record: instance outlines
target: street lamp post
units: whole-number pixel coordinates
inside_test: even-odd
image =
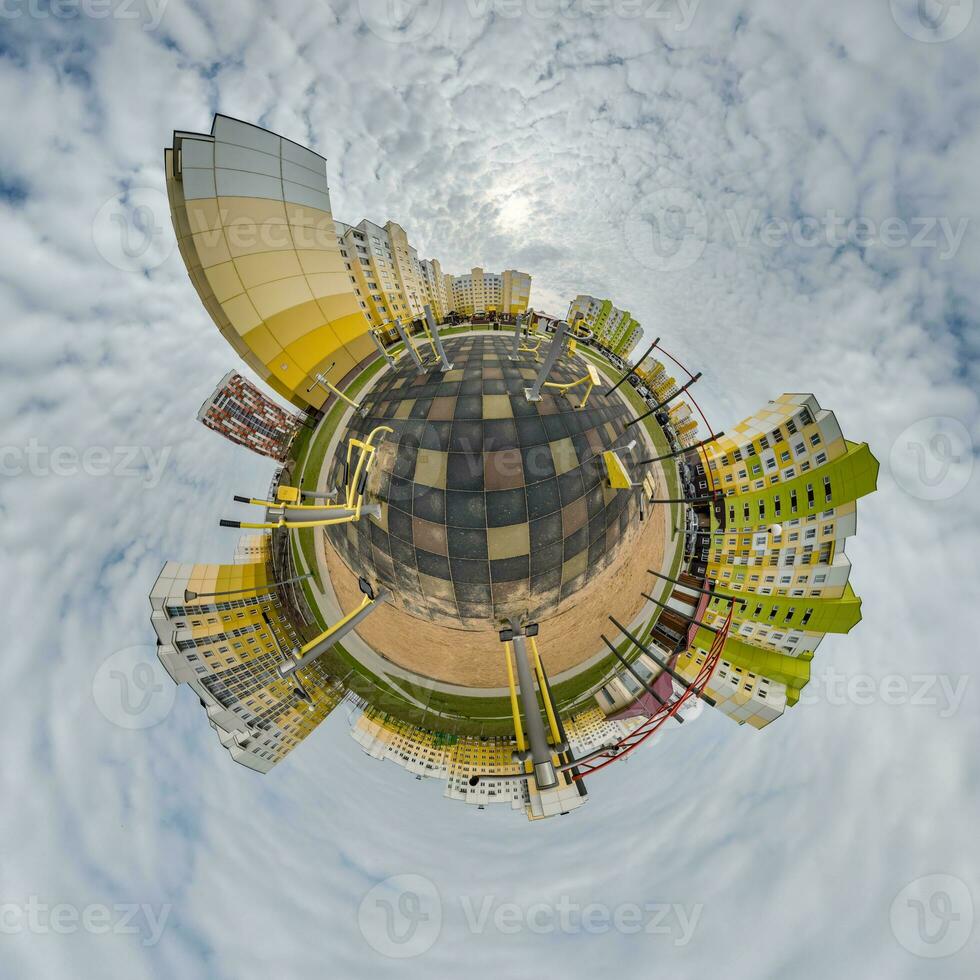
[[[208,593],[199,593],[186,589],[184,592],[184,600],[188,603],[201,598],[208,598],[245,593],[253,593],[258,591],[254,588],[231,590]],[[309,572],[302,575],[272,583],[267,583],[264,588],[273,588],[290,584],[312,577],[313,572]]]

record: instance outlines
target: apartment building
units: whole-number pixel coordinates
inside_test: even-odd
[[[367,754],[376,759],[394,763],[419,778],[434,778],[445,780],[444,796],[483,808],[492,804],[505,805],[516,811],[523,811],[530,821],[569,811],[585,802],[587,797],[569,777],[563,776],[559,787],[540,792],[533,781],[498,778],[517,773],[520,766],[511,759],[516,745],[513,737],[485,737],[459,736],[428,731],[374,709],[366,708],[358,714],[351,728],[351,735]],[[475,786],[470,784],[470,778],[475,775],[482,777]]]
[[[397,318],[403,323],[411,322],[416,316],[413,304],[418,302],[418,281],[403,282],[402,275],[410,266],[404,234],[399,227],[390,222],[384,227],[364,219],[356,227],[336,220],[338,245],[353,293],[368,324],[375,328],[382,328]],[[398,229],[394,241],[389,233],[389,227]]]
[[[517,270],[506,270],[501,273],[489,273],[475,266],[468,274],[451,277],[452,302],[453,308],[458,314],[469,315],[494,312],[513,317],[526,311],[529,305],[531,284],[531,275]]]
[[[724,521],[713,530],[706,574],[719,596],[740,596],[747,604],[736,606],[723,656],[707,688],[720,710],[742,723],[762,728],[799,701],[800,692],[810,679],[810,661],[826,633],[847,633],[861,619],[861,603],[849,583],[850,563],[844,551],[847,537],[855,533],[857,500],[876,489],[878,464],[867,445],[846,441],[834,413],[822,409],[811,394],[783,394],[704,448],[712,487],[724,493]],[[676,668],[685,676],[693,678],[706,661],[714,635],[708,627],[719,628],[729,609],[726,600],[690,594],[685,600],[692,625]]]
[[[440,262],[436,259],[420,260],[420,269],[427,301],[433,310],[433,314],[437,322],[441,323],[452,309],[451,293],[447,295],[446,288],[446,276],[443,272]]]
[[[197,417],[206,427],[221,434],[228,440],[279,462],[285,461],[290,443],[302,422],[299,416],[285,410],[235,371],[229,371],[219,382],[214,391],[202,405]]]
[[[585,294],[578,294],[570,305],[568,315],[569,323],[580,316],[592,331],[597,342],[621,358],[626,359],[638,343],[642,333],[642,329],[638,321],[634,320],[629,311],[622,310],[614,306],[611,300],[598,298]]]
[[[343,692],[318,659],[297,673],[300,684],[278,674],[284,653],[302,642],[276,594],[271,566],[267,561],[231,564],[165,564],[150,593],[151,621],[157,636],[157,655],[175,683],[185,683],[195,692],[220,743],[237,763],[264,774],[304,740],[343,699]],[[185,589],[197,595],[188,599]]]

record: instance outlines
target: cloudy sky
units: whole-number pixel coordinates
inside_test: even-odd
[[[566,0],[284,1],[83,0],[61,4],[7,0],[0,7],[0,243],[2,590],[6,606],[0,874],[0,975],[139,977],[583,976],[656,970],[674,978],[798,976],[974,977],[980,972],[977,681],[972,627],[980,527],[976,472],[980,233],[980,27],[971,0],[947,7],[927,1]],[[231,764],[187,690],[159,689],[132,665],[152,654],[146,594],[164,559],[227,561],[235,534],[216,527],[233,494],[264,491],[272,470],[195,423],[197,406],[236,359],[205,315],[175,252],[163,196],[162,152],[174,128],[206,131],[215,110],[255,122],[326,154],[336,217],[401,222],[420,251],[456,273],[475,265],[531,271],[535,306],[559,313],[577,291],[614,297],[684,362],[705,372],[697,391],[710,418],[722,429],[784,390],[814,392],[852,440],[867,441],[882,463],[879,493],[860,504],[859,536],[847,545],[865,621],[821,646],[803,703],[761,734],[712,714],[592,779],[590,804],[572,816],[541,823],[443,801],[440,788],[363,757],[338,716],[264,779]],[[133,717],[111,702],[121,674],[146,710]],[[415,928],[411,944],[388,943],[384,909],[394,929]]]

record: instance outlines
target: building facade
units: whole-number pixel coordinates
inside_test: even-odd
[[[426,292],[426,298],[432,309],[437,322],[441,323],[452,309],[451,295],[447,296],[446,287],[446,276],[443,272],[440,262],[436,259],[429,259],[420,261],[421,273]]]
[[[495,313],[511,316],[519,315],[527,310],[530,302],[531,275],[517,270],[506,270],[501,273],[489,273],[475,266],[468,274],[451,277],[452,306],[456,313],[468,316]]]
[[[444,796],[483,808],[492,804],[501,804],[524,813],[531,820],[561,814],[582,805],[588,799],[583,786],[564,774],[560,785],[553,790],[539,791],[533,780],[518,780],[503,778],[517,773],[520,767],[511,756],[517,745],[513,736],[491,737],[460,736],[429,731],[369,708],[361,712],[352,725],[351,735],[368,755],[377,759],[392,762],[419,778],[435,778],[445,781]],[[563,721],[570,750],[578,756],[616,741],[641,725],[644,718],[610,719],[594,705]],[[482,776],[476,786],[469,785],[473,775]]]
[[[384,227],[364,219],[356,227],[336,221],[339,249],[355,297],[368,324],[375,328],[383,328],[397,318],[401,323],[409,323],[416,316],[409,294],[409,286],[402,281],[399,269],[405,267],[404,257],[400,266],[396,264],[396,246],[388,232],[391,221]],[[400,237],[398,248],[404,251],[405,243]]]
[[[196,694],[218,739],[236,762],[264,774],[308,736],[344,697],[343,691],[318,659],[298,673],[301,687],[277,672],[285,652],[302,642],[277,595],[270,563],[266,561],[223,565],[166,563],[150,593],[151,621],[157,636],[157,655],[175,683],[186,683]],[[189,602],[185,596],[185,588],[198,595]]]
[[[584,322],[592,331],[597,342],[623,359],[627,358],[639,341],[642,334],[641,326],[628,311],[619,309],[612,304],[611,300],[598,298],[585,294],[578,294],[571,303],[567,317],[570,323],[580,315]]]
[[[655,403],[659,404],[669,399],[678,392],[679,388],[675,377],[671,375],[660,361],[650,355],[634,368],[634,372],[648,390]],[[668,435],[673,434],[680,448],[690,446],[699,440],[699,423],[688,402],[681,398],[670,402],[666,409],[668,421],[665,427]]]
[[[337,240],[323,157],[267,130],[221,115],[215,115],[210,135],[175,131],[172,147],[165,150],[165,171],[172,218],[179,250],[198,294],[219,330],[243,359],[273,390],[301,409],[320,409],[329,393],[315,382],[319,372],[336,385],[374,351],[364,313],[352,289]]]
[[[211,396],[205,401],[198,413],[198,420],[234,443],[280,462],[285,461],[290,443],[302,422],[300,417],[283,409],[235,371],[230,371],[219,382]]]
[[[861,603],[849,584],[850,564],[844,550],[847,537],[856,532],[856,500],[876,490],[878,464],[867,445],[846,441],[834,414],[822,409],[811,394],[784,394],[729,431],[725,436],[703,448],[710,485],[723,493],[723,520],[711,529],[706,578],[719,596],[738,596],[747,604],[737,604],[721,660],[706,689],[720,710],[742,723],[762,728],[795,703],[810,677],[810,662],[824,634],[846,633],[861,619]],[[677,670],[693,678],[705,662],[714,634],[727,614],[728,602],[675,589],[674,601],[702,626],[691,627],[686,648],[677,659]]]

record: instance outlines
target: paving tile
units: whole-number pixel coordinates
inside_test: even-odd
[[[530,522],[531,544],[532,552],[546,545],[556,542],[560,542],[562,538],[562,524],[561,513],[557,511],[547,516]]]
[[[521,454],[518,449],[509,449],[493,452],[486,452],[483,458],[484,466],[484,485],[487,490],[498,490],[518,488],[524,486],[524,474]]]
[[[485,529],[487,527],[485,497],[483,492],[452,491],[447,494],[446,507],[447,514],[446,518],[447,524],[454,526]]]
[[[527,522],[527,510],[525,493],[523,489],[511,489],[513,490],[491,491],[486,492],[486,505],[487,527],[494,527]]]
[[[446,491],[422,484],[415,483],[413,494],[413,515],[433,522],[444,523],[446,519]]]
[[[553,479],[556,475],[553,456],[549,445],[546,443],[538,445],[523,447],[521,451],[526,484],[530,485],[545,480]]]
[[[511,449],[517,446],[517,440],[516,425],[513,419],[489,419],[483,422],[483,451],[487,453],[502,450]]]
[[[527,486],[526,493],[529,519],[534,520],[560,510],[561,504],[558,489],[557,479],[550,479]]]
[[[587,568],[588,560],[588,551],[581,551],[567,561],[563,563],[562,570],[562,581],[566,582],[585,572]]]
[[[413,540],[416,547],[445,557],[449,554],[448,550],[447,529],[445,525],[431,522],[415,517],[413,521]]]
[[[414,474],[414,483],[423,484],[430,487],[446,488],[447,468],[447,453],[436,450],[424,449],[418,449]]]
[[[578,461],[571,438],[566,437],[550,443],[554,464],[555,471],[560,476],[578,467]]]
[[[470,559],[488,559],[488,539],[485,530],[481,528],[464,528],[451,526],[447,528],[448,546],[448,552],[451,559],[459,558]]]
[[[585,498],[580,497],[562,508],[563,522],[563,533],[566,538],[586,525],[588,518],[588,511]],[[416,538],[418,533],[416,529]]]
[[[454,418],[457,398],[455,397],[438,396],[432,399],[428,414],[428,418],[433,421],[437,420],[450,421]]]
[[[510,558],[530,554],[530,542],[529,525],[524,523],[497,527],[489,527],[487,533],[487,543],[489,555],[491,561]]]
[[[491,574],[491,579],[494,584],[498,582],[510,582],[529,578],[529,556],[514,557],[490,562]]]
[[[508,418],[514,417],[509,395],[502,394],[485,394],[482,396],[483,402],[483,419]]]

